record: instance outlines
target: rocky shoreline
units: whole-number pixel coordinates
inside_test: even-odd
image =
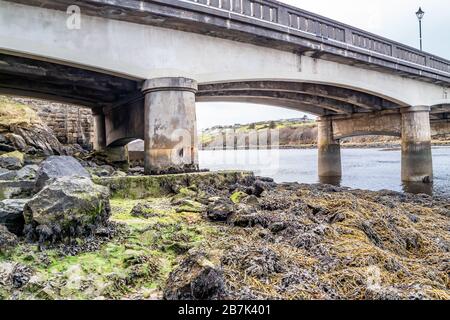
[[[401,149],[401,141],[397,142],[378,142],[356,143],[352,143],[346,142],[341,144],[341,149]],[[303,144],[301,145],[289,145],[271,146],[270,149],[284,149],[282,150],[297,149],[301,150],[304,149],[317,149],[317,144]],[[450,146],[450,141],[444,140],[432,140],[432,147],[446,147]],[[259,148],[249,147],[250,148],[245,147],[246,148],[239,148],[236,150],[259,150],[264,148],[258,147]],[[215,147],[209,148],[205,147],[201,150],[219,150]]]
[[[110,161],[107,154],[86,151],[77,145],[63,146],[48,128],[23,106],[14,104],[0,110],[0,272],[0,299],[328,299],[450,299],[450,201],[446,197],[407,194],[388,191],[375,192],[323,185],[310,185],[294,183],[278,184],[269,178],[256,177],[250,172],[204,172],[145,176],[141,167],[128,168],[126,163]]]
[[[251,172],[211,172],[144,177],[136,168],[128,173],[107,165],[92,166],[92,162],[83,162],[84,168],[74,158],[57,156],[48,158],[40,163],[34,177],[28,177],[38,186],[30,200],[4,199],[0,206],[0,298],[5,299],[449,299],[450,203],[446,198],[407,194],[385,191],[375,192],[336,187],[327,185],[275,184],[272,179],[256,177]],[[4,223],[5,212],[9,212],[17,218]],[[18,231],[17,224],[24,223],[23,232]],[[55,167],[66,169],[54,171]]]

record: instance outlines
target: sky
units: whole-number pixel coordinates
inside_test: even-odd
[[[450,60],[450,0],[327,0],[281,0],[283,2],[339,21],[414,47],[419,47],[418,32],[418,21],[415,14],[420,5],[425,12],[423,23],[423,43],[424,51],[446,58]],[[274,120],[301,117],[303,113],[287,109],[250,104],[232,103],[197,103],[197,112],[198,126],[200,130],[216,125],[231,125],[237,123],[247,123],[268,120]]]

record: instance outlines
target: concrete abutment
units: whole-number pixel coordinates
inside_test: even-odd
[[[198,167],[197,132],[196,124],[195,95],[197,91],[197,82],[191,79],[179,77],[180,78],[173,77],[169,78],[161,78],[149,79],[145,83],[142,90],[145,96],[144,115],[144,119],[145,123],[144,128],[144,166],[146,174],[177,173],[175,172],[197,171]]]

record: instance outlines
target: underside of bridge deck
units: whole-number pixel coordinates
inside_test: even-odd
[[[0,93],[37,98],[46,99],[59,102],[76,104],[94,109],[100,109],[106,106],[114,105],[128,99],[132,96],[139,94],[142,81],[135,80],[89,70],[89,69],[54,63],[33,58],[17,56],[0,53]]]

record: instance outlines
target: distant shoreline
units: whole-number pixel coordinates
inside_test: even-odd
[[[396,150],[401,148],[401,143],[385,143],[382,142],[378,143],[349,143],[341,144],[341,149],[381,149],[388,149]],[[211,148],[205,147],[200,150],[209,151],[234,150],[256,150],[279,149],[283,150],[296,149],[316,149],[318,145],[314,144],[305,144],[303,145],[291,145],[273,146],[261,148],[251,147],[245,148],[247,147],[233,148],[227,149]],[[450,147],[450,141],[432,141],[432,147]]]

